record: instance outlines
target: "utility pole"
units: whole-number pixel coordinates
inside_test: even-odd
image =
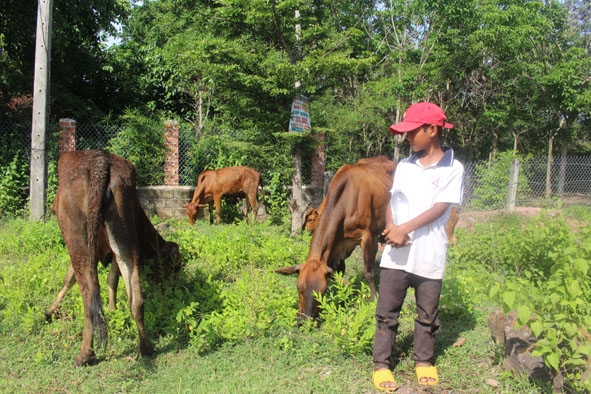
[[[290,211],[292,215],[292,221],[291,236],[295,236],[299,232],[300,232],[303,225],[303,215],[307,207],[303,199],[302,186],[302,150],[300,145],[300,141],[295,141],[294,150],[292,157],[294,168],[294,173],[292,177],[292,198],[290,202]],[[296,37],[296,50],[297,52],[294,60],[294,64],[301,59],[301,41],[300,43],[301,26],[299,22],[300,14],[299,10],[295,10],[295,17],[297,22],[295,26]],[[294,91],[297,93],[301,86],[301,81],[297,80],[294,85]]]
[[[35,69],[33,93],[33,108],[31,140],[30,185],[30,220],[42,220],[45,215],[45,192],[47,181],[47,170],[46,139],[49,117],[48,103],[50,94],[51,35],[52,17],[52,0],[38,0],[35,59]]]

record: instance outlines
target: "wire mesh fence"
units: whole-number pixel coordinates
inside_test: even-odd
[[[492,162],[472,162],[464,163],[465,173],[465,181],[464,198],[462,210],[466,212],[506,209],[511,197],[511,183],[515,183],[514,207],[551,207],[575,205],[591,205],[591,156],[583,156],[559,157],[549,162],[547,157],[531,157],[519,159],[518,172],[513,180],[511,169],[514,164],[514,159],[512,155],[507,154]],[[28,160],[30,156],[30,124],[9,124],[0,122],[0,166],[4,166],[15,155],[21,155]],[[117,126],[78,124],[76,131],[76,150],[101,149],[109,149],[112,140],[122,129]],[[191,130],[180,130],[179,135],[179,185],[195,186],[197,174],[196,165],[201,160],[193,157],[194,136]],[[58,160],[58,132],[57,127],[52,127],[47,138],[48,161]]]

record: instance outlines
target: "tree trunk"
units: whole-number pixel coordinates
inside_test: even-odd
[[[301,174],[302,162],[302,157],[301,150],[296,145],[296,152],[293,156],[294,169],[294,173],[292,177],[292,196],[289,207],[292,216],[291,225],[291,236],[294,237],[300,232],[303,226],[303,222],[304,212],[308,207],[303,198],[302,187],[302,178]]]

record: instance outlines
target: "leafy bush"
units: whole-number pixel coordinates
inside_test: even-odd
[[[591,335],[588,330],[591,325],[588,309],[591,304],[591,283],[588,279],[591,271],[591,226],[587,225],[574,232],[562,215],[551,216],[544,213],[534,218],[521,218],[515,215],[502,215],[483,223],[477,224],[473,232],[468,232],[460,237],[458,245],[450,250],[450,262],[457,273],[458,266],[473,267],[476,261],[489,275],[489,279],[476,284],[474,296],[483,293],[482,287],[489,287],[489,297],[502,305],[505,313],[515,309],[519,316],[518,321],[520,325],[528,325],[538,340],[534,354],[543,356],[546,365],[556,372],[560,372],[568,381],[567,385],[576,392],[589,391],[591,382],[580,380],[591,359]]]
[[[288,214],[288,204],[289,206],[288,190],[285,186],[280,173],[274,172],[269,183],[265,187],[265,191],[260,200],[265,205],[268,214],[270,214],[272,223],[281,225],[287,223],[290,218]]]
[[[165,151],[163,125],[163,120],[157,120],[143,115],[137,110],[127,110],[125,114],[122,118],[122,127],[118,134],[108,142],[108,150],[131,161],[136,167],[138,178],[137,182],[139,186],[151,185],[159,185],[163,183],[163,172],[165,156]]]
[[[274,267],[282,265],[289,265],[295,262],[303,261],[309,244],[309,235],[303,233],[300,238],[293,239],[289,237],[283,229],[266,223],[256,223],[250,224],[243,221],[230,226],[224,225],[209,225],[209,223],[198,222],[194,227],[177,231],[175,237],[180,246],[182,254],[189,260],[195,261],[206,273],[216,279],[233,280],[244,267],[261,268]]]
[[[325,295],[317,295],[321,309],[322,331],[327,340],[333,342],[344,353],[364,353],[372,350],[375,330],[375,316],[376,300],[371,301],[371,294],[368,284],[357,277],[349,283],[344,282],[342,274],[336,274]]]
[[[200,351],[209,350],[223,342],[231,344],[251,338],[268,336],[275,330],[295,327],[297,310],[294,306],[294,287],[281,285],[279,276],[271,272],[249,269],[245,270],[232,286],[228,287],[221,295],[222,303],[222,309],[205,315],[194,332],[192,332],[190,343]]]
[[[28,195],[29,179],[29,166],[18,152],[7,165],[0,167],[0,171],[3,175],[0,178],[0,216],[10,215],[17,216],[23,213],[26,207]]]

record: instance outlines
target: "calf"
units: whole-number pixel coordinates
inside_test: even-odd
[[[251,168],[242,166],[221,168],[217,170],[206,170],[199,174],[198,179],[198,183],[191,201],[184,205],[191,225],[194,225],[197,210],[206,206],[205,204],[209,204],[210,223],[213,223],[213,203],[215,203],[217,225],[220,223],[221,203],[221,198],[225,196],[230,197],[246,197],[247,211],[247,216],[249,211],[254,212],[256,217],[259,205],[258,198],[258,189],[261,185],[261,177],[259,172]]]

